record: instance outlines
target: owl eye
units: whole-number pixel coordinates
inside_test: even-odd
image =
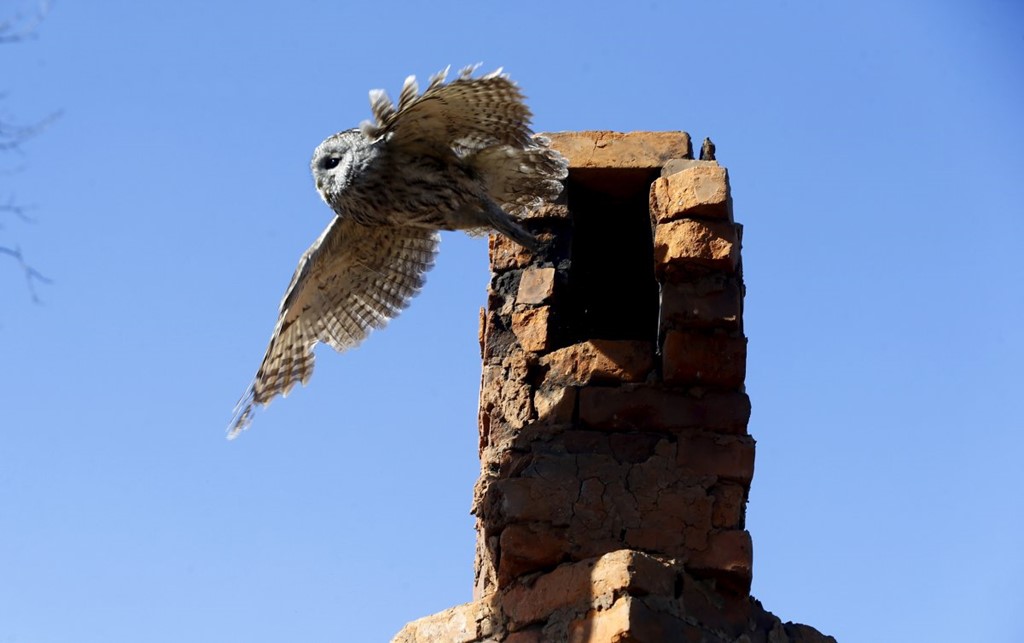
[[[341,160],[340,157],[332,156],[324,159],[321,164],[323,169],[329,170],[334,168],[338,166]]]

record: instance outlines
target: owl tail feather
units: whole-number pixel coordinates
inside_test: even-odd
[[[555,150],[548,147],[548,140],[534,136],[532,145],[521,147],[510,145],[494,145],[475,152],[467,159],[482,180],[488,195],[495,205],[487,211],[488,224],[501,233],[534,252],[538,246],[536,239],[520,226],[517,220],[545,203],[557,200],[563,189],[562,180],[568,175],[566,159]]]
[[[507,209],[529,210],[558,198],[563,189],[562,181],[568,174],[566,159],[557,151],[547,147],[547,139],[534,137],[536,144],[523,148],[507,145],[496,145],[485,148],[473,154],[468,160],[481,177],[491,198]]]

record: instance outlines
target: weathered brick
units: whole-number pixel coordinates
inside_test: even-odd
[[[752,437],[745,435],[726,435],[703,433],[688,435],[680,439],[677,452],[677,463],[682,470],[693,475],[711,475],[749,485],[753,475],[754,465],[755,442]]]
[[[746,489],[744,485],[728,481],[721,481],[708,490],[713,499],[712,518],[712,526],[716,528],[727,528],[731,529],[742,528],[744,523],[746,498]]]
[[[639,526],[626,529],[625,539],[627,546],[672,556],[684,556],[688,551],[702,549],[707,546],[707,535],[711,528],[712,501],[701,487],[676,484],[665,488],[653,488],[633,491],[641,508],[641,518]]]
[[[551,306],[542,306],[535,308],[528,308],[513,312],[511,320],[512,331],[523,349],[530,352],[542,352],[548,349],[552,343],[551,322]]]
[[[644,462],[654,456],[658,451],[659,446],[665,442],[665,437],[659,434],[634,431],[623,433],[614,433],[608,436],[609,447],[617,462],[635,464]]]
[[[569,454],[594,454],[611,455],[609,440],[610,434],[591,430],[574,430],[570,429],[561,434],[561,443]]]
[[[503,643],[544,643],[545,641],[543,630],[539,626],[511,633],[503,640]]]
[[[579,493],[578,482],[575,478],[574,462],[572,458],[565,458],[563,462],[564,468],[560,473],[552,478],[530,477],[499,479],[492,484],[499,504],[500,518],[510,522],[546,522],[556,526],[569,526],[572,516],[573,504]]]
[[[568,159],[570,169],[589,168],[660,169],[668,160],[688,156],[691,147],[689,134],[681,131],[647,132],[580,131],[572,132],[545,133],[551,140],[551,146]]]
[[[752,542],[749,532],[742,530],[726,530],[710,534],[707,548],[702,551],[694,551],[686,563],[687,568],[699,576],[710,576],[716,578],[723,584],[727,584],[731,590],[743,594],[748,593],[752,576],[752,565],[753,559]]]
[[[519,284],[516,300],[516,304],[542,304],[550,301],[555,292],[556,272],[555,268],[529,268],[523,271]]]
[[[735,272],[739,261],[740,246],[736,228],[734,224],[722,221],[699,221],[691,219],[682,219],[656,225],[654,239],[655,270],[659,278],[685,273],[694,269],[711,269],[727,273]]]
[[[531,389],[527,380],[528,368],[525,354],[521,351],[512,351],[498,364],[488,364],[483,368],[480,398],[480,422],[482,439],[482,446],[495,443],[495,434],[499,429],[518,430],[532,418]]]
[[[699,398],[682,391],[669,390],[647,385],[626,385],[617,387],[587,386],[579,391],[579,415],[581,423],[592,428],[610,430],[637,429],[672,432],[689,429],[701,429],[734,433],[744,433],[750,413],[749,398],[742,392],[708,392]]]
[[[707,165],[718,165],[718,161],[709,161],[681,158],[671,159],[665,162],[661,169],[660,176],[665,177],[689,168]]]
[[[563,190],[557,201],[553,203],[545,203],[535,208],[528,210],[522,215],[522,219],[531,221],[540,220],[559,219],[559,220],[571,218],[567,202],[567,192]]]
[[[722,596],[708,580],[696,578],[692,575],[684,571],[677,576],[681,587],[681,601],[687,616],[705,628],[728,634],[725,641],[742,640],[735,638],[747,630],[752,603],[749,599],[730,596]],[[702,642],[715,639],[697,639]],[[753,640],[762,641],[766,639],[759,638]]]
[[[534,392],[534,405],[537,414],[538,422],[549,425],[566,424],[573,420],[577,395],[577,390],[572,387],[557,387],[553,388],[542,388]]]
[[[574,527],[579,523],[585,530],[590,531],[602,528],[608,519],[608,514],[604,504],[604,497],[605,485],[600,479],[592,477],[582,481],[580,493],[574,505]]]
[[[541,359],[541,365],[549,368],[545,381],[550,384],[579,385],[595,382],[632,382],[643,381],[654,367],[653,346],[649,342],[625,340],[590,340],[549,353]]]
[[[727,330],[736,330],[741,328],[742,314],[743,287],[739,276],[713,274],[701,276],[682,282],[667,282],[662,285],[662,303],[660,313],[660,327],[664,330],[693,328],[697,329],[716,328]]]
[[[489,259],[492,272],[499,273],[514,269],[525,268],[533,259],[533,253],[503,235],[491,234],[488,240]]]
[[[563,559],[567,551],[569,544],[561,529],[552,529],[548,525],[512,524],[502,530],[500,537],[500,556],[498,568],[498,578],[499,586],[504,586],[521,575],[539,570],[553,567]]]
[[[619,550],[597,557],[577,562],[564,564],[527,584],[518,584],[508,589],[501,598],[502,609],[516,629],[544,620],[554,611],[576,606],[587,608],[602,598],[627,593],[634,596],[659,595],[671,595],[675,581],[675,572],[671,567],[643,553],[629,550]]]
[[[627,595],[620,598],[609,608],[600,610],[593,610],[570,624],[568,636],[569,643],[659,643],[669,641],[684,641],[688,640],[686,631],[693,628],[676,616],[650,607],[642,599]]]
[[[569,630],[568,643],[598,643],[626,641],[639,643],[638,639],[631,635],[631,624],[630,613],[633,601],[632,597],[626,596],[616,601],[610,608],[602,610],[593,610],[570,624]]]
[[[665,335],[662,354],[662,369],[664,381],[669,384],[707,385],[734,388],[740,387],[744,382],[746,370],[746,353],[747,341],[745,337],[734,337],[724,333],[708,333],[670,330]]]
[[[574,505],[569,535],[573,540],[575,546],[573,553],[575,557],[580,558],[599,555],[622,548],[625,544],[621,539],[622,529],[639,527],[644,519],[638,497],[622,482],[626,469],[609,458],[602,462],[600,458],[579,456],[580,467],[590,471],[580,474],[600,482],[600,486],[592,485],[587,489],[592,492],[585,500]],[[614,477],[594,475],[602,463]],[[575,513],[581,509],[585,514],[581,517]],[[592,495],[599,490],[601,495]]]
[[[649,551],[662,553],[666,555],[679,555],[683,550],[684,542],[683,525],[676,525],[674,530],[667,530],[661,527],[643,525],[625,529],[623,537],[624,545],[633,548]]]
[[[497,574],[496,570],[498,545],[499,539],[491,530],[485,527],[483,521],[477,518],[476,525],[477,539],[474,552],[474,571],[473,600],[477,601],[492,594],[497,588]],[[475,492],[474,505],[471,513],[477,514],[479,496]],[[479,480],[473,491],[478,492],[480,485]]]
[[[727,220],[731,220],[731,203],[727,170],[715,163],[697,164],[670,175],[656,179],[651,186],[649,201],[650,213],[654,222],[663,223],[685,217],[702,217]]]
[[[439,613],[410,622],[392,639],[392,643],[435,643],[441,641],[448,643],[476,643],[482,641],[494,631],[493,617],[487,605],[481,602],[473,602],[451,608]]]
[[[511,270],[500,273],[492,273],[487,292],[487,305],[489,310],[504,315],[508,315],[514,302],[523,270]]]
[[[483,339],[482,352],[484,364],[493,364],[498,363],[514,349],[516,343],[516,339],[510,328],[510,317],[503,316],[497,311],[491,310],[486,314],[483,324]]]

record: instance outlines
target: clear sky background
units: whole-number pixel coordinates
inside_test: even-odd
[[[732,179],[736,216],[744,225],[748,381],[758,453],[747,519],[755,544],[754,595],[782,619],[806,622],[845,641],[1022,641],[1024,561],[1024,419],[1021,366],[1024,355],[1024,125],[1024,10],[1016,0],[857,2],[519,2],[513,3],[159,2],[57,1],[32,41],[0,47],[0,109],[6,119],[27,123],[60,109],[64,115],[15,154],[1,155],[0,198],[32,206],[32,225],[0,212],[0,245],[20,245],[30,263],[55,282],[37,287],[43,305],[34,305],[15,262],[0,255],[0,643],[387,641],[406,622],[470,600],[474,533],[469,508],[477,469],[478,315],[488,279],[485,241],[446,232],[437,266],[408,311],[358,349],[340,356],[322,347],[311,384],[259,414],[252,429],[233,443],[223,438],[233,405],[255,373],[296,261],[332,216],[311,185],[307,161],[322,138],[369,117],[367,90],[381,86],[395,95],[405,76],[481,61],[486,71],[502,65],[527,92],[538,130],[684,130],[713,138]],[[4,15],[32,8],[28,2],[0,1]]]

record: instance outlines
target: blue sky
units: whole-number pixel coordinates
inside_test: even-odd
[[[758,453],[747,519],[755,544],[754,594],[782,619],[806,622],[845,641],[1023,641],[1023,448],[1024,274],[1017,259],[1024,243],[1024,11],[1017,2],[570,2],[365,4],[332,2],[58,2],[32,41],[0,48],[3,117],[26,122],[63,109],[63,116],[15,155],[1,156],[0,195],[32,206],[33,225],[0,213],[0,245],[19,245],[33,265],[52,279],[34,306],[14,262],[0,258],[0,643],[382,641],[410,620],[470,600],[474,535],[469,509],[476,472],[477,316],[487,281],[485,241],[446,233],[438,263],[411,309],[356,350],[340,356],[322,348],[310,385],[273,404],[238,441],[222,439],[233,406],[257,367],[298,257],[330,219],[311,182],[307,161],[319,140],[368,117],[368,89],[398,90],[405,76],[482,61],[486,70],[502,65],[526,90],[538,130],[689,130],[698,141],[711,135],[732,178],[737,219],[744,223],[748,381]],[[2,1],[6,15],[30,4]]]

